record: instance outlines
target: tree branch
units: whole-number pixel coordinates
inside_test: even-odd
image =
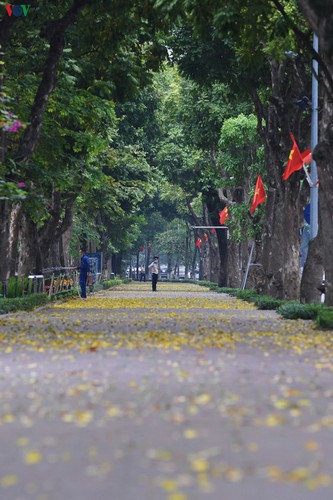
[[[306,47],[309,51],[313,58],[317,61],[319,66],[322,70],[325,76],[330,88],[331,92],[333,92],[333,78],[331,74],[329,69],[320,55],[317,51],[315,51],[311,43],[308,38],[297,26],[290,18],[285,11],[282,5],[279,0],[271,0],[289,25],[290,25],[296,35]]]
[[[29,123],[23,135],[17,155],[18,162],[25,163],[30,159],[38,142],[40,136],[44,114],[48,100],[57,83],[57,68],[63,52],[65,44],[65,35],[67,28],[76,21],[79,12],[91,0],[74,0],[72,7],[69,9],[61,19],[50,21],[44,25],[41,35],[47,38],[50,43],[49,53],[45,63],[43,75],[34,100],[29,119]]]

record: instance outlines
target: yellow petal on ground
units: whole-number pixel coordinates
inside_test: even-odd
[[[1,419],[3,423],[12,423],[16,420],[14,415],[10,414],[4,414]]]
[[[309,478],[310,474],[310,472],[307,468],[303,467],[299,467],[295,469],[289,474],[288,473],[288,477],[291,481],[298,482],[303,481]]]
[[[90,411],[76,411],[74,415],[76,424],[79,426],[83,427],[87,425],[93,418],[93,413]]]
[[[119,416],[123,413],[121,411],[118,407],[114,406],[112,406],[108,408],[107,412],[108,416],[112,417]]]
[[[208,461],[204,459],[197,458],[191,460],[191,467],[193,471],[200,472],[204,472],[208,470],[209,468],[209,463]]]
[[[154,449],[150,449],[148,450],[147,450],[146,454],[148,458],[154,460],[167,461],[171,461],[173,457],[172,453],[168,450],[164,449],[160,450]]]
[[[178,486],[177,482],[173,480],[169,479],[162,480],[161,485],[161,486],[165,491],[172,492],[176,490],[177,490]]]
[[[227,470],[225,474],[227,478],[228,479],[232,482],[236,482],[240,481],[243,477],[243,472],[239,469],[231,468]]]
[[[249,442],[247,445],[247,447],[248,451],[253,452],[259,451],[258,450],[258,444],[254,442]]]
[[[25,463],[29,465],[40,463],[42,459],[42,455],[37,451],[33,450],[26,453],[24,459]]]
[[[289,401],[284,399],[281,399],[274,402],[274,406],[278,409],[285,409],[289,407],[290,406],[290,402]]]
[[[23,447],[28,445],[29,443],[29,439],[26,437],[21,437],[16,440],[16,445],[20,447]]]
[[[272,427],[286,423],[286,419],[282,415],[276,414],[272,414],[268,416],[264,422],[266,426]]]
[[[186,429],[184,432],[184,437],[187,439],[193,439],[197,437],[198,436],[198,432],[194,429]]]
[[[204,405],[208,404],[211,400],[212,399],[210,394],[206,393],[200,395],[195,398],[195,403],[200,405]]]
[[[271,465],[266,468],[266,470],[267,476],[274,480],[283,480],[284,478],[284,474],[282,470],[277,466],[273,465]]]
[[[309,441],[307,441],[305,445],[306,450],[311,451],[315,451],[319,449],[319,445],[317,441],[311,440]]]
[[[174,492],[168,496],[168,500],[186,500],[189,498],[184,493],[178,492]]]
[[[310,489],[313,489],[324,486],[325,487],[331,486],[333,481],[331,476],[330,476],[326,474],[319,474],[319,475],[306,481],[306,487]]]
[[[14,475],[9,475],[3,476],[0,480],[0,486],[3,488],[9,487],[14,485],[18,483],[18,478],[17,476],[13,474]]]

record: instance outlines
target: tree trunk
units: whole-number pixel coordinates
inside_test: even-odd
[[[72,223],[71,223],[69,228],[65,230],[62,236],[61,241],[60,261],[61,265],[65,267],[69,267],[71,265],[70,260],[70,245],[72,234]]]
[[[241,248],[239,243],[235,241],[228,240],[228,287],[235,288],[240,288],[242,279],[241,274],[242,267],[241,264]]]
[[[319,290],[322,286],[323,270],[324,272],[323,266],[322,249],[318,237],[313,239],[309,243],[308,254],[303,271],[301,285],[301,302],[306,303],[321,303],[321,291]]]
[[[225,229],[218,229],[216,233],[217,235],[218,244],[220,260],[220,266],[218,278],[218,285],[221,287],[228,287],[228,242],[227,235],[228,231]]]
[[[20,249],[18,265],[18,276],[26,276],[31,273],[36,274],[42,274],[42,264],[37,233],[37,224],[35,223],[23,212],[21,217],[19,233],[20,243]]]
[[[2,286],[2,292],[5,297],[7,294],[7,287],[9,276],[10,269],[9,260],[9,245],[10,223],[10,205],[8,200],[1,200],[0,203],[0,253],[1,257],[0,262],[0,278]]]
[[[279,62],[270,61],[270,70],[272,93],[269,105],[263,104],[258,95],[254,94],[254,101],[258,118],[259,130],[265,145],[265,164],[267,171],[267,182],[268,186],[264,220],[264,230],[262,238],[262,263],[265,276],[264,293],[283,299],[298,299],[300,291],[300,231],[303,225],[303,208],[306,202],[307,189],[301,189],[304,184],[300,185],[301,173],[295,172],[283,183],[282,174],[285,168],[291,147],[290,132],[294,133],[299,144],[301,150],[305,149],[300,142],[299,137],[307,139],[309,127],[306,116],[302,117],[301,111],[295,108],[295,95],[307,95],[307,88],[302,86],[309,82],[303,74],[304,68],[300,60]],[[301,133],[302,125],[305,129]]]
[[[21,213],[21,205],[17,204],[12,207],[10,218],[10,224],[9,247],[9,254],[10,276],[14,276],[17,271],[18,249],[19,233],[19,229]]]
[[[263,249],[262,262],[266,278],[266,282],[264,292],[269,295],[282,299],[298,299],[300,292],[300,228],[303,223],[299,207],[298,186],[291,182],[283,186],[270,187],[267,198],[265,215],[263,239]]]

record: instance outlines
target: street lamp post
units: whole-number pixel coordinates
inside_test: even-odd
[[[318,227],[318,180],[316,163],[312,157],[311,164],[311,170],[310,175],[311,175],[310,198],[310,239],[317,237]],[[318,62],[314,58],[313,61],[312,88],[312,110],[311,133],[311,150],[313,151],[318,142]],[[313,48],[318,54],[318,37],[314,32],[313,44]]]

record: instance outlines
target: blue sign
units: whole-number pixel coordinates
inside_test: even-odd
[[[97,269],[95,269],[95,272],[101,273],[102,269],[102,254],[99,252],[95,252],[97,253],[87,253],[87,256],[90,258],[97,259]]]

